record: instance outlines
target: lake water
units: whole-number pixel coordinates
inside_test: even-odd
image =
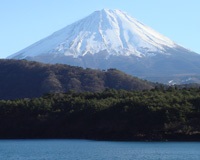
[[[200,142],[137,142],[110,142],[100,141],[78,140],[0,140],[0,160],[200,160]]]

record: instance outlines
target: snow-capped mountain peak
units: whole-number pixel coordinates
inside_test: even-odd
[[[126,56],[133,55],[138,57],[149,56],[156,53],[168,54],[165,49],[167,47],[175,47],[176,45],[174,42],[141,23],[124,12],[119,10],[102,9],[102,10],[93,12],[92,14],[87,17],[72,24],[62,29],[26,48],[8,57],[9,58],[15,58],[20,59],[28,57],[32,57],[49,54],[57,55],[70,56],[75,58],[89,54],[93,55],[102,51],[106,51],[108,55],[122,55]]]
[[[181,81],[185,82],[190,78],[199,80],[200,70],[200,55],[175,44],[174,42],[133,18],[123,11],[117,10],[104,9],[99,11],[94,12],[88,16],[58,31],[47,37],[24,49],[8,57],[11,59],[25,59],[33,61],[37,61],[47,63],[60,63],[87,68],[102,69],[115,68],[135,76],[153,81],[173,84]]]

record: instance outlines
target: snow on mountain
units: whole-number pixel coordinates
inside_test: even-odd
[[[92,55],[101,51],[107,51],[108,55],[123,55],[125,56],[134,55],[138,57],[149,56],[153,55],[157,52],[164,54],[168,54],[165,48],[168,47],[176,47],[176,44],[169,39],[160,34],[148,27],[138,21],[127,14],[119,10],[114,10],[104,9],[99,11],[96,11],[87,17],[72,24],[54,33],[48,37],[39,41],[32,45],[8,57],[9,58],[13,58],[22,59],[28,57],[33,57],[41,55],[51,54],[56,55],[58,54],[68,56],[72,56],[75,58],[88,54],[92,54]]]

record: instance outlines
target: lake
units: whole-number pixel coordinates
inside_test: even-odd
[[[101,141],[79,140],[0,140],[0,160],[200,160],[200,142],[119,142]]]

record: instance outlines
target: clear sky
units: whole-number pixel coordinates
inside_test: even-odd
[[[141,22],[159,32],[179,44],[200,54],[200,0],[0,0],[0,58],[4,58],[28,46],[41,39],[66,26],[80,19],[85,17],[93,12],[104,8],[111,9],[119,9],[124,11]]]

